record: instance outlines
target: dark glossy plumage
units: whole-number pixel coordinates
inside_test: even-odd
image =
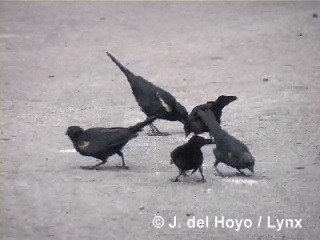
[[[178,147],[171,152],[171,164],[175,164],[178,167],[179,171],[179,175],[172,181],[179,181],[179,177],[182,175],[186,175],[186,171],[189,170],[193,170],[191,174],[193,174],[198,168],[202,177],[201,181],[205,181],[202,170],[203,156],[201,149],[204,145],[213,143],[212,139],[206,139],[202,137],[198,136],[193,136],[188,142]]]
[[[231,135],[221,128],[214,115],[210,110],[206,111],[199,110],[198,113],[199,116],[208,127],[210,131],[210,134],[214,139],[216,147],[213,151],[216,158],[216,161],[214,165],[218,172],[220,173],[217,168],[218,163],[222,162],[236,169],[242,173],[240,169],[244,169],[248,168],[254,174],[254,166],[255,160],[246,145]]]
[[[108,157],[116,153],[122,158],[122,167],[126,168],[123,155],[121,151],[128,141],[138,136],[137,132],[138,132],[145,126],[153,122],[157,117],[149,117],[144,121],[137,124],[131,127],[126,128],[122,127],[108,128],[92,128],[85,130],[78,126],[72,126],[68,127],[66,134],[71,140],[77,152],[79,152],[81,155],[94,157],[102,161],[102,162],[92,167],[92,168],[96,168],[96,167],[106,163]]]
[[[184,128],[186,136],[188,136],[193,131],[196,135],[205,132],[209,132],[208,128],[199,117],[196,112],[199,110],[207,111],[205,110],[211,110],[214,114],[218,123],[220,124],[221,122],[222,111],[224,107],[228,105],[230,103],[236,100],[238,98],[235,96],[228,96],[222,95],[218,97],[216,101],[208,101],[207,103],[199,105],[193,108],[193,109],[188,116],[188,120],[187,123]]]
[[[187,119],[188,113],[185,107],[180,104],[170,93],[139,76],[137,76],[130,71],[126,68],[113,56],[107,52],[107,54],[111,59],[119,68],[126,76],[136,100],[142,111],[148,116],[158,115],[158,119],[162,119],[170,121],[179,121],[185,125]],[[160,131],[152,124],[150,126],[154,134],[161,135]]]

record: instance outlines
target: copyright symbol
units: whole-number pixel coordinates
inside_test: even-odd
[[[164,221],[163,217],[159,216],[155,216],[152,221],[153,226],[156,228],[162,228],[164,225]]]

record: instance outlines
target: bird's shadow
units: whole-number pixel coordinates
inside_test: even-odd
[[[177,182],[174,181],[173,182],[174,178],[170,178],[169,181],[170,183],[175,184],[183,184],[190,185],[190,186],[202,184],[204,185],[209,182],[205,181],[201,181],[201,178],[198,178],[190,176],[184,176],[186,177],[181,177],[179,181]]]
[[[100,166],[95,168],[92,166],[81,166],[78,168],[82,170],[97,171],[127,171],[130,169],[128,168],[124,168],[121,166]]]
[[[151,132],[147,132],[146,131],[145,136],[150,137],[168,137],[177,135],[181,135],[185,136],[185,133],[181,131],[175,131],[171,132],[167,132],[163,133],[166,135],[160,135],[162,134],[156,135],[158,134],[154,134]]]
[[[237,178],[248,179],[259,180],[263,180],[270,179],[267,176],[263,175],[259,175],[255,174],[255,175],[246,174],[242,174],[238,172],[227,172],[229,173],[224,173],[218,174],[220,173],[214,173],[215,176],[223,178]]]

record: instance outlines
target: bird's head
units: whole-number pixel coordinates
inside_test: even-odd
[[[255,160],[251,153],[249,152],[245,152],[245,154],[244,152],[240,158],[240,161],[247,164],[248,167],[247,167],[252,173],[253,174],[254,174],[254,170]]]
[[[212,108],[212,107],[215,103],[215,101],[208,101],[207,100],[206,105],[208,109]]]
[[[184,125],[187,121],[188,115],[188,112],[186,108],[178,102],[175,103],[174,111],[178,121],[182,122]]]
[[[207,139],[200,136],[194,136],[190,138],[188,142],[189,143],[190,143],[199,147],[201,147],[208,144],[213,144],[213,140],[211,139]]]
[[[217,101],[208,101],[207,104],[208,109],[209,109],[213,112],[218,123],[220,124],[221,122],[222,111],[224,107],[228,105],[230,103],[236,100],[238,98],[235,96],[229,96],[221,95],[215,100]]]
[[[188,113],[185,107],[180,104],[177,102],[176,101],[176,105],[175,109],[178,122],[179,120],[184,126],[184,130],[187,137],[189,135],[191,131],[190,127],[188,123]]]
[[[77,139],[83,132],[84,131],[81,127],[77,126],[69,126],[65,134],[65,135],[69,136],[69,138],[73,141]]]

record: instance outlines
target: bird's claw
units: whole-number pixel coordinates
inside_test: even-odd
[[[169,180],[172,182],[180,182],[180,180],[176,178],[172,179]]]
[[[199,180],[198,181],[198,182],[203,183],[207,182],[206,181],[205,179],[201,179]]]
[[[96,166],[80,166],[81,169],[88,170],[98,170],[100,169]]]
[[[117,168],[126,169],[124,170],[129,170],[129,167],[127,166],[122,166],[124,165],[120,166],[117,166]]]

